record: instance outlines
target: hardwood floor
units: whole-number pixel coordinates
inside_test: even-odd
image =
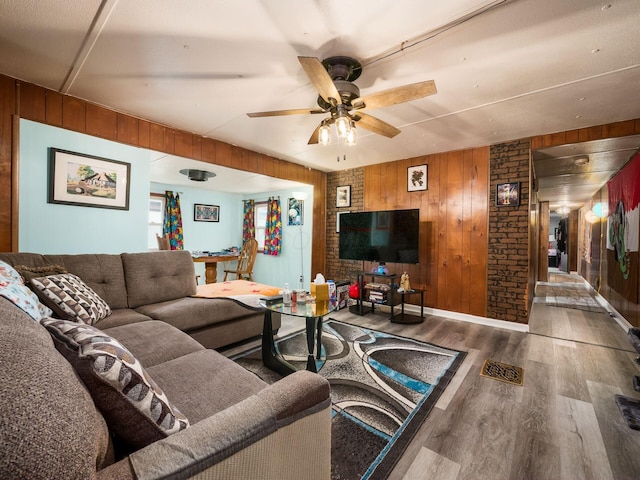
[[[633,390],[632,377],[640,372],[634,361],[637,355],[626,338],[626,332],[607,314],[550,306],[538,300],[533,306],[530,322],[530,333],[517,332],[428,315],[424,323],[416,325],[391,324],[385,314],[358,316],[342,310],[331,316],[336,319],[469,352],[463,364],[396,466],[389,478],[411,480],[432,478],[440,480],[563,479],[640,479],[640,431],[630,430],[620,415],[614,397],[617,392],[640,399],[640,394]],[[478,375],[486,358],[522,367],[524,371],[524,386],[515,386]],[[284,322],[282,332],[295,327]]]
[[[640,432],[629,429],[619,413],[614,397],[617,392],[639,398],[632,385],[632,376],[640,373],[634,361],[636,355],[626,338],[626,332],[608,315],[534,303],[530,322],[530,333],[522,333],[431,316],[422,324],[412,326],[391,324],[384,314],[359,317],[342,310],[333,318],[469,352],[468,356],[443,395],[391,474],[390,479],[416,480],[430,478],[441,480],[484,479],[640,479]],[[480,369],[487,358],[524,368],[524,385],[520,387],[479,376]]]

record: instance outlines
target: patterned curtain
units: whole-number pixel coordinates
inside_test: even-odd
[[[179,194],[171,191],[165,191],[165,208],[163,230],[163,235],[168,235],[171,250],[184,250],[182,219]]]
[[[255,201],[252,199],[244,201],[243,232],[242,230],[243,245],[249,239],[254,238],[255,234],[254,209]]]
[[[267,255],[271,255],[275,256],[279,255],[281,250],[282,234],[281,208],[279,198],[274,197],[270,197],[268,202],[267,217],[267,222],[265,232],[265,238],[264,253]]]

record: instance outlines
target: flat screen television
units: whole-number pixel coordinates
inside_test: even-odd
[[[415,264],[419,263],[419,209],[408,209],[406,210],[397,210],[345,213],[340,215],[339,234],[339,258],[346,260],[357,260],[378,262],[407,263]]]

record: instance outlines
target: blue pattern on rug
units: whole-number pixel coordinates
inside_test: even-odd
[[[330,382],[332,391],[332,480],[361,479],[370,480],[386,478],[460,365],[467,353],[330,319],[323,325],[322,360],[316,360],[317,371]],[[277,341],[276,348],[285,359],[299,369],[306,368],[307,344],[304,332],[297,332]],[[270,383],[280,379],[279,375],[267,369],[262,365],[260,348],[256,348],[232,358]]]

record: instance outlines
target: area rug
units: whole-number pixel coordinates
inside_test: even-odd
[[[544,298],[547,305],[559,307],[576,309],[598,313],[606,313],[606,311],[597,301],[595,297],[590,290],[581,285],[552,285],[538,284],[536,288],[536,296]]]
[[[330,382],[332,402],[332,480],[364,479],[383,479],[387,477],[455,373],[467,353],[329,319],[323,326],[321,359],[316,361],[318,372]],[[305,332],[298,332],[277,341],[276,348],[288,362],[301,369],[305,368],[307,356]],[[256,348],[233,357],[236,362],[271,384],[281,378],[277,373],[267,369],[262,365],[260,348]]]

